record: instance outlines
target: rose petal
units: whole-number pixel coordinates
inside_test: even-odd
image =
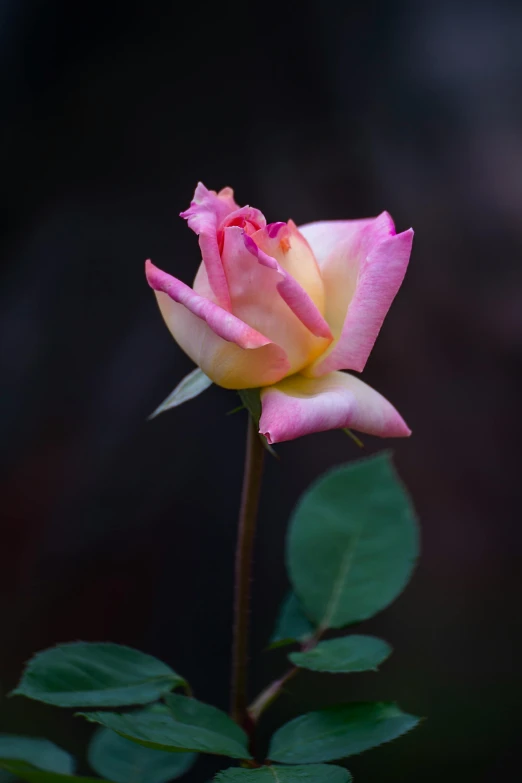
[[[240,209],[234,199],[234,192],[232,188],[228,187],[223,189],[218,193],[207,189],[200,181],[196,187],[190,207],[179,215],[187,220],[189,226],[196,234],[200,233],[201,227],[209,216],[219,225],[229,214]]]
[[[199,295],[182,282],[162,271],[147,260],[146,273],[149,284],[156,292],[158,303],[166,324],[179,345],[214,382],[226,388],[253,388],[273,383],[287,375],[291,367],[285,352],[280,346],[213,302]]]
[[[251,238],[239,226],[230,226],[223,230],[223,241],[222,258],[230,294],[232,311],[243,321],[275,342],[284,349],[290,363],[290,373],[296,372],[309,364],[328,347],[328,340],[315,336],[296,314],[281,294],[281,285],[286,274],[278,269],[277,262],[273,259],[263,264],[257,254],[246,248],[253,246],[257,249]],[[315,306],[303,291],[303,296],[315,311]],[[203,279],[199,279],[198,286],[203,286]],[[198,273],[198,279],[202,274]]]
[[[282,270],[291,278],[293,278],[308,295],[322,316],[325,314],[325,289],[317,262],[310,246],[293,221],[289,220],[288,223],[279,222],[268,225],[266,229],[255,233],[252,237],[259,249],[277,261]],[[322,324],[320,328],[327,332]]]
[[[396,236],[393,222],[387,213],[382,213],[379,217],[360,221],[337,221],[314,223],[299,228],[310,244],[319,264],[325,287],[325,316],[332,329],[336,339],[325,353],[307,370],[307,374],[317,377],[338,369],[351,369],[362,371],[375,342],[385,317],[404,277],[410,256],[413,234],[412,228]]]
[[[294,439],[303,435],[333,429],[349,427],[364,433],[381,437],[408,437],[411,432],[397,411],[383,396],[356,377],[342,372],[333,372],[320,378],[313,379],[295,375],[261,391],[262,411],[260,422],[260,431],[267,439],[270,444]]]
[[[292,275],[287,272],[278,262],[275,257],[271,256],[258,246],[257,241],[261,239],[263,231],[259,231],[252,237],[245,234],[244,240],[247,250],[255,256],[261,265],[277,272],[280,280],[277,284],[277,288],[281,297],[304,325],[316,336],[331,340],[333,336],[327,323],[311,297]]]
[[[232,212],[238,209],[233,197],[233,192],[231,188],[225,188],[218,194],[214,191],[209,191],[202,183],[198,183],[189,209],[179,214],[186,219],[190,228],[199,236],[199,243],[209,282],[215,301],[225,309],[230,311],[230,300],[224,271],[221,260],[217,234],[219,224]]]
[[[238,226],[245,229],[248,233],[252,233],[266,226],[266,220],[262,212],[255,208],[249,206],[245,206],[241,208],[229,213],[224,219],[219,226],[219,232],[227,227]]]

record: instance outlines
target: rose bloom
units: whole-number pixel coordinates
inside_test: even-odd
[[[402,282],[410,257],[413,235],[412,229],[396,234],[393,221],[386,211],[374,218],[358,220],[322,221],[297,227],[292,221],[267,224],[264,215],[254,207],[238,207],[230,187],[214,193],[199,183],[189,209],[180,214],[199,238],[202,259],[192,288],[146,261],[146,275],[168,328],[179,345],[214,383],[229,389],[260,388],[262,408],[260,431],[271,444],[314,432],[346,427],[381,437],[407,437],[411,432],[395,408],[380,394],[346,370],[362,371],[390,306]]]

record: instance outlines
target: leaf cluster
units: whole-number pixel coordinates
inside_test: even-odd
[[[217,783],[345,783],[352,779],[345,767],[331,764],[396,738],[413,728],[419,720],[390,702],[352,702],[308,712],[281,726],[272,736],[266,761],[252,759],[248,734],[223,712],[194,698],[185,679],[166,664],[141,651],[110,643],[77,642],[58,646],[37,654],[29,663],[14,694],[56,706],[80,708],[78,715],[98,726],[89,746],[88,761],[99,779],[76,776],[74,760],[65,751],[45,739],[0,735],[0,768],[6,776],[35,783],[89,783],[95,779],[123,783],[166,783],[186,773],[200,753],[227,757],[239,763],[217,774]],[[329,675],[376,670],[392,652],[389,643],[371,636],[342,631],[384,609],[399,595],[410,578],[418,553],[418,531],[410,501],[393,468],[389,454],[338,467],[321,478],[304,493],[292,516],[287,535],[286,562],[292,589],[282,604],[270,646],[299,645],[288,654],[292,674],[303,668]],[[254,724],[278,694],[277,683],[259,695],[249,709]]]

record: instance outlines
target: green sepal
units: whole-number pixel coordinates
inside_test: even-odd
[[[348,428],[342,428],[342,432],[348,436],[360,449],[364,449],[364,445],[363,441]]]
[[[259,425],[262,409],[260,394],[261,390],[259,388],[255,389],[251,389],[237,390],[244,407],[252,418],[257,430],[259,430]],[[265,448],[271,455],[279,460],[279,456],[269,443],[264,435],[258,434]]]
[[[150,420],[162,413],[168,410],[176,407],[198,396],[204,391],[212,385],[213,381],[204,374],[200,368],[196,368],[186,376],[182,380],[168,396],[153,412],[148,418]]]

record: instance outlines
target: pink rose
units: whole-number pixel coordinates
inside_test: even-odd
[[[175,340],[208,377],[220,386],[232,389],[261,388],[262,407],[260,430],[271,444],[314,432],[347,427],[382,437],[409,436],[410,430],[393,406],[381,395],[358,378],[339,370],[362,371],[390,306],[402,282],[410,257],[413,235],[412,229],[396,234],[392,218],[385,212],[373,219],[315,222],[297,228],[292,221],[268,224],[260,211],[247,206],[239,208],[229,187],[214,193],[199,183],[188,211],[180,214],[198,236],[202,259],[192,288],[146,261],[147,281],[155,291],[162,315]]]

